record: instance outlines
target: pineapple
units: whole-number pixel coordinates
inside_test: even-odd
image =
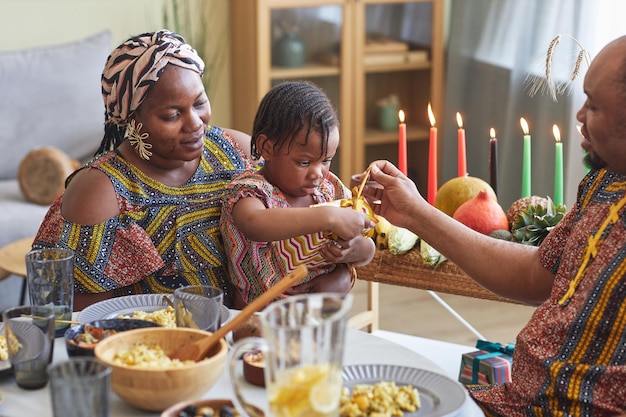
[[[541,206],[545,209],[547,209],[549,202],[548,198],[546,198],[534,195],[535,196],[525,197],[521,198],[514,202],[509,208],[506,214],[509,222],[509,229],[511,229],[513,224],[517,221],[522,212],[531,206]]]
[[[514,241],[530,245],[539,246],[543,240],[554,227],[559,223],[566,213],[566,207],[563,205],[556,206],[548,196],[547,201],[547,207],[540,205],[530,205],[521,211],[511,227],[511,231]]]

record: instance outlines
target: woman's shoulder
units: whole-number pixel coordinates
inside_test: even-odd
[[[242,132],[236,130],[214,126],[209,126],[206,134],[207,140],[205,150],[213,154],[220,153],[224,155],[235,168],[249,168],[253,166],[250,150],[250,136]]]
[[[62,207],[62,214],[64,218],[71,222],[81,224],[98,224],[120,213],[116,194],[110,179],[103,171],[88,166],[76,173],[68,184],[63,196]]]

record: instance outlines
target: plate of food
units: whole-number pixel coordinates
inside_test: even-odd
[[[165,327],[175,327],[175,317],[174,310],[164,299],[165,296],[171,301],[172,295],[156,294],[139,294],[119,297],[101,301],[88,306],[77,315],[77,320],[81,322],[88,322],[121,317],[152,321],[157,323]],[[230,311],[226,306],[222,306],[221,313],[221,323],[222,325],[230,319]]]
[[[344,385],[344,393],[342,397],[342,417],[351,416],[349,410],[352,405],[352,394],[357,390],[369,391],[373,396],[373,400],[377,398],[377,390],[389,392],[398,392],[398,407],[402,409],[402,417],[449,417],[457,415],[466,400],[466,389],[459,383],[443,375],[421,369],[403,366],[366,364],[344,366],[342,374]],[[411,401],[415,407],[409,406],[404,407],[404,402],[412,396],[412,388],[417,390],[417,401]]]
[[[0,376],[12,374],[11,364],[8,358],[8,347],[4,331],[4,323],[0,322]]]

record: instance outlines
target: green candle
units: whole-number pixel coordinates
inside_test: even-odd
[[[560,134],[559,127],[555,124],[553,126],[553,133],[556,141],[555,146],[555,168],[554,191],[554,202],[556,206],[563,205],[563,149]]]
[[[531,197],[531,137],[529,133],[529,129],[528,124],[523,117],[519,120],[524,134],[523,139],[523,149],[522,172],[522,188],[521,197]]]

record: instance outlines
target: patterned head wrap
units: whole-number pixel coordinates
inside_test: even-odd
[[[129,117],[140,105],[157,82],[167,64],[171,64],[195,71],[201,75],[204,70],[204,62],[193,48],[187,44],[182,36],[167,30],[162,30],[152,33],[146,33],[129,39],[113,51],[108,58],[103,71],[101,81],[103,98],[106,111],[107,123],[112,123],[121,127],[126,125]]]

